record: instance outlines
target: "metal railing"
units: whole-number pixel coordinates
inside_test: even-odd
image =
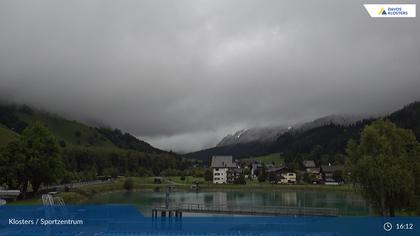
[[[185,203],[176,203],[167,207],[165,206],[159,206],[154,209],[161,210],[167,210],[187,212],[196,213],[211,213],[247,215],[290,215],[313,216],[335,216],[339,215],[339,210],[336,208],[327,208],[305,207],[274,206],[257,206],[247,207],[224,204],[207,204]]]
[[[96,180],[92,181],[76,182],[66,184],[54,185],[48,185],[40,187],[39,191],[40,190],[43,190],[58,189],[67,187],[72,188],[84,186],[91,185],[97,185],[111,183],[115,180],[109,179],[111,180]]]
[[[0,196],[16,196],[20,195],[21,191],[19,190],[0,190]]]

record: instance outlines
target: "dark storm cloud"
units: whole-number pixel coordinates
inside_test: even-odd
[[[370,114],[387,112],[419,98],[420,82],[420,24],[418,19],[370,19],[361,4],[369,2],[343,1],[136,1],[14,1],[0,1],[0,95],[12,101],[28,103],[74,118],[105,123],[126,130],[163,148],[185,151],[212,145],[222,136],[238,128],[253,126],[287,124],[308,120],[324,115],[342,113]]]

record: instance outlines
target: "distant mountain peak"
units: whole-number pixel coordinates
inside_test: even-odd
[[[263,143],[268,143],[272,142],[277,139],[277,137],[286,132],[288,128],[285,126],[273,126],[271,127],[259,127],[244,129],[238,131],[233,134],[229,134],[224,137],[216,146],[220,147],[221,146],[226,146],[244,143],[258,142]]]
[[[286,132],[291,131],[302,130],[306,130],[329,124],[342,125],[347,126],[355,123],[363,118],[362,116],[352,115],[336,114],[326,116],[313,120],[313,121],[300,124],[285,126],[275,126],[257,127],[246,129],[239,130],[232,134],[227,135],[215,146],[218,147],[248,143],[257,142],[263,144],[274,142],[279,136]]]
[[[389,119],[401,128],[412,130],[417,139],[420,140],[420,102],[414,102],[405,106],[401,109],[388,115],[367,116],[349,115],[331,115],[322,117],[309,122],[299,124],[287,127],[280,131],[285,133],[279,135],[273,142],[263,143],[263,138],[256,138],[256,136],[248,135],[253,130],[258,130],[260,135],[266,129],[276,131],[274,127],[259,128],[255,128],[239,131],[234,134],[228,135],[215,147],[185,154],[184,157],[198,159],[208,161],[209,156],[218,155],[231,155],[237,158],[245,158],[263,156],[272,153],[281,153],[289,162],[300,155],[309,155],[317,146],[322,147],[322,153],[328,155],[336,161],[339,161],[344,155],[347,144],[350,139],[358,138],[362,130],[368,125],[379,118]],[[245,137],[253,137],[252,142],[245,143]],[[235,134],[241,134],[239,137]]]

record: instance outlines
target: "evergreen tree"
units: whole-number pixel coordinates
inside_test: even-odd
[[[264,163],[261,170],[261,171],[258,176],[258,181],[261,182],[265,182],[267,178],[266,167]]]
[[[204,177],[205,181],[209,182],[213,180],[213,175],[211,170],[209,169],[207,169],[204,174]]]

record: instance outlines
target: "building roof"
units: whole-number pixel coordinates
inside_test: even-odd
[[[322,165],[321,168],[323,172],[334,172],[344,170],[344,166],[340,165]]]
[[[303,161],[303,164],[305,168],[315,168],[316,166],[314,161],[312,160],[307,160]]]
[[[236,167],[236,164],[232,162],[232,156],[214,156],[212,157],[211,166],[213,168],[231,168]]]
[[[288,171],[288,168],[284,167],[274,167],[267,169],[267,172],[276,172],[281,171],[279,172]]]

